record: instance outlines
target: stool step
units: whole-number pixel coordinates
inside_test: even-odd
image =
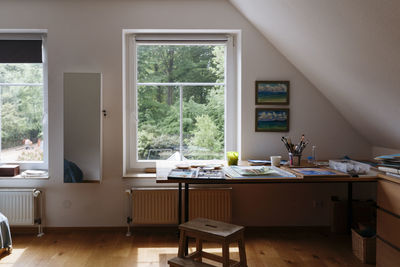
[[[182,230],[199,232],[218,237],[225,238],[229,237],[239,232],[244,230],[244,227],[242,226],[235,225],[217,221],[212,220],[203,218],[197,218],[187,222],[180,225],[179,228]]]
[[[176,257],[174,258],[169,260],[168,263],[170,266],[175,267],[185,266],[188,267],[213,267],[215,266],[206,263],[198,262],[194,261],[194,260],[182,258]]]

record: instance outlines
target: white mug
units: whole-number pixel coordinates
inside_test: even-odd
[[[278,167],[280,166],[281,156],[271,156],[270,158],[271,162],[271,166],[275,166]]]

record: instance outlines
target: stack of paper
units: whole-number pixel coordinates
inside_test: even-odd
[[[388,175],[398,178],[400,178],[400,154],[394,154],[390,155],[383,155],[375,158],[375,160],[379,161],[378,168],[380,171],[384,171]]]
[[[37,178],[46,177],[48,176],[48,172],[47,171],[39,170],[27,170],[21,173],[21,175],[22,177],[27,178]]]

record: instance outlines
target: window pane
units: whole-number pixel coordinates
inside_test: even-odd
[[[166,82],[170,83],[175,82],[223,82],[225,69],[225,46],[221,45],[138,45],[137,49],[138,67],[138,83],[150,82],[155,83]]]
[[[213,159],[224,159],[224,86],[214,86],[212,87],[184,87],[183,92],[183,143],[184,147],[183,154],[186,159],[204,160]]]
[[[1,107],[1,149],[0,160],[3,162],[28,161],[43,161],[43,86],[0,86]]]
[[[39,63],[25,63],[21,64],[0,64],[0,83],[43,83],[43,64]]]
[[[138,86],[138,100],[137,98],[138,107],[138,160],[150,160],[167,159],[171,157],[178,156],[175,152],[179,152],[179,88],[170,86]]]

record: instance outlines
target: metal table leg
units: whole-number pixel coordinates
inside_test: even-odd
[[[353,196],[352,198],[353,193],[352,186],[352,182],[348,182],[348,194],[347,198],[348,202],[347,211],[347,230],[349,234],[351,231],[352,224],[353,220],[352,216],[353,212],[352,201],[353,203]]]
[[[178,185],[178,224],[179,226],[182,222],[182,185],[180,182]]]
[[[185,217],[184,221],[187,222],[189,219],[189,184],[187,183],[185,183],[185,188],[184,192],[185,196],[184,202],[185,200]],[[188,255],[188,245],[189,241],[187,236],[186,238],[185,247],[185,255]]]
[[[185,194],[185,221],[186,223],[189,219],[189,184],[187,183],[185,183],[185,192],[184,190]]]

